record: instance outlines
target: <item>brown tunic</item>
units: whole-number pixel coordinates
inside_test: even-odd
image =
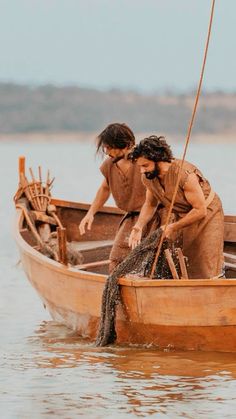
[[[145,188],[142,182],[141,177],[140,170],[136,163],[131,164],[126,174],[121,171],[117,163],[113,163],[111,158],[107,158],[103,163],[100,168],[102,173],[106,179],[111,191],[113,197],[118,208],[126,212],[136,211],[140,211],[145,199]]]
[[[127,213],[135,212],[139,212],[145,200],[146,190],[142,182],[140,171],[136,163],[131,164],[126,174],[121,171],[117,163],[113,163],[111,158],[107,158],[99,168],[106,179],[117,207]],[[130,250],[128,243],[129,236],[132,228],[137,220],[138,214],[134,214],[127,217],[122,221],[117,233],[115,239],[110,255],[111,264],[110,269],[111,270],[126,257]]]
[[[183,234],[183,254],[188,257],[188,269],[189,277],[197,279],[211,278],[220,275],[222,271],[223,261],[223,237],[224,219],[221,201],[215,193],[214,198],[207,208],[207,214],[205,218],[183,229],[181,233]],[[204,177],[197,167],[185,161],[181,171],[180,181],[173,209],[176,219],[184,217],[192,208],[186,199],[184,193],[184,185],[190,173],[195,173],[199,179],[199,183],[206,198],[208,197],[211,189],[209,182]],[[142,178],[144,184],[152,193],[158,201],[162,203],[167,211],[170,205],[174,191],[181,162],[182,161],[176,159],[172,163],[164,179],[164,189],[157,178],[149,181],[144,175]]]

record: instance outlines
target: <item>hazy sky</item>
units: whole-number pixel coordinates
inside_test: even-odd
[[[53,83],[58,84],[74,84],[102,88],[118,87],[125,88],[136,88],[147,91],[173,88],[183,91],[193,88],[198,82],[211,4],[211,0],[0,0],[0,81],[11,81],[35,84]],[[215,16],[204,84],[205,89],[236,90],[236,0],[216,0]]]

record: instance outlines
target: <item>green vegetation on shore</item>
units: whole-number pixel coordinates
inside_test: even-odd
[[[79,88],[74,86],[60,87],[49,85],[34,87],[0,83],[0,134],[4,134],[44,132],[50,133],[57,132],[98,132],[107,124],[114,121],[125,122],[136,132],[157,132],[184,136],[191,113],[194,99],[194,95],[158,94],[142,94],[131,91],[110,90],[105,92],[92,89]],[[236,132],[236,93],[229,93],[216,92],[202,94],[194,127],[194,134],[232,134]]]

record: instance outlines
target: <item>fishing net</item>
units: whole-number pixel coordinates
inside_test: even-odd
[[[151,271],[156,252],[157,247],[161,238],[162,230],[160,227],[142,241],[114,270],[108,277],[105,286],[103,293],[102,300],[101,315],[99,329],[96,341],[96,346],[104,346],[113,343],[116,339],[115,321],[116,317],[116,309],[117,305],[120,301],[120,291],[118,282],[119,278],[129,274],[134,274],[137,276],[146,277],[150,276]],[[155,267],[154,278],[156,279],[173,278],[164,254],[164,250],[168,248],[171,252],[177,271],[179,270],[176,253],[175,252],[175,243],[168,240],[164,240],[156,268]]]
[[[47,240],[44,244],[46,244],[40,250],[41,253],[50,258],[58,261],[59,249],[57,232],[53,232]],[[74,244],[73,242],[68,242],[67,240],[66,245],[67,262],[71,265],[74,266],[84,263],[84,258],[82,254],[77,248]]]

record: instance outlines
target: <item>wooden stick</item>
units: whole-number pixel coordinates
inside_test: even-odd
[[[49,183],[49,189],[50,189],[55,179],[55,177],[53,177],[53,178]]]
[[[45,189],[45,193],[48,197],[49,195],[49,189],[50,177],[50,173],[48,169],[47,174],[47,176]]]
[[[173,277],[173,279],[179,279],[178,273],[177,272],[173,261],[172,256],[169,249],[165,249],[164,251],[166,258],[167,261]]]
[[[34,197],[30,188],[29,183],[26,177],[22,172],[20,175],[20,181],[22,188],[23,188],[27,198],[30,202],[31,203],[34,198]]]
[[[64,227],[56,213],[56,206],[54,205],[48,205],[47,212],[48,210],[48,214],[50,214],[55,220],[58,226],[63,229]]]
[[[181,278],[185,279],[189,279],[187,271],[187,269],[184,256],[181,248],[177,248],[178,257],[180,266],[181,274]]]
[[[56,212],[52,212],[52,215],[55,220],[60,228],[63,229],[64,229],[64,228],[59,218],[55,213]]]
[[[46,183],[49,187],[50,181],[50,172],[48,169],[47,174],[47,178]]]
[[[39,165],[38,170],[39,174],[40,190],[40,196],[41,194],[40,198],[41,206],[42,210],[46,210],[44,209],[45,205],[45,198],[41,195],[43,195],[42,177],[41,165],[40,167]]]
[[[40,200],[38,196],[38,191],[36,185],[36,180],[35,180],[32,168],[29,168],[30,173],[32,178],[35,194],[35,201],[36,209],[40,211],[41,211],[41,205]],[[37,207],[38,205],[38,209]]]
[[[34,225],[26,208],[23,204],[17,204],[16,207],[17,208],[21,209],[23,213],[27,223],[32,233],[36,240],[39,245],[43,246],[43,242],[40,236],[37,231],[36,227]]]
[[[21,174],[25,176],[25,158],[24,156],[20,156],[18,162],[18,166],[19,180],[20,182]]]
[[[209,21],[208,30],[203,59],[201,71],[197,91],[195,96],[195,100],[190,121],[189,124],[183,153],[181,162],[179,168],[174,190],[171,202],[168,210],[165,227],[164,227],[154,260],[151,271],[150,277],[153,278],[153,274],[154,274],[157,262],[160,255],[161,247],[163,243],[165,234],[166,228],[170,219],[171,213],[172,212],[177,193],[180,181],[180,179],[185,158],[190,140],[193,125],[196,113],[202,85],[203,77],[205,69],[207,55],[211,32],[213,19],[214,14],[215,0],[212,0],[210,19]]]
[[[54,226],[56,226],[58,225],[56,221],[53,217],[49,216],[46,214],[42,212],[33,210],[34,211],[31,211],[32,216],[34,220],[43,222],[44,223],[50,224]]]
[[[59,254],[59,260],[62,264],[67,265],[68,263],[67,253],[66,234],[66,229],[64,228],[57,227],[58,246]]]
[[[76,265],[72,267],[78,269],[83,270],[95,267],[104,266],[109,265],[110,261],[108,258],[107,260],[97,261],[98,262],[93,262],[82,264]]]

